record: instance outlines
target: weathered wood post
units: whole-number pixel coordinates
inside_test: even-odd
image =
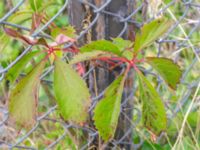
[[[113,16],[107,14],[101,13],[99,18],[97,22],[89,32],[88,35],[84,36],[80,41],[80,45],[89,42],[93,40],[104,39],[110,40],[112,38],[117,37],[124,27],[124,23],[119,21],[120,19]],[[83,4],[78,0],[69,0],[69,7],[68,11],[70,23],[74,26],[79,34],[84,28],[84,21],[92,21],[96,14],[94,14],[93,9],[88,8],[87,4]],[[103,63],[101,64],[105,66],[105,68],[101,68],[95,69],[94,73],[90,75],[88,84],[93,96],[100,93],[116,78],[116,74],[105,69],[107,66],[107,64]],[[124,17],[128,14],[134,10],[134,4],[135,0],[112,0],[105,9],[107,11],[118,14]],[[124,135],[131,127],[130,123],[125,116],[121,114],[119,119],[118,128],[115,137],[116,141],[117,140],[121,139]],[[129,96],[132,91],[132,76],[130,73],[130,79],[127,80],[122,102]],[[122,36],[123,38],[133,40],[134,36],[133,28],[134,29],[133,25],[129,25],[127,30]],[[93,4],[97,7],[101,6],[108,0],[86,0]],[[130,120],[132,117],[132,110],[128,109],[123,111]],[[131,132],[123,139],[127,142],[132,142],[132,134]],[[126,149],[131,149],[131,145],[119,145]],[[133,104],[130,101],[125,104],[129,107],[132,107]],[[114,71],[120,73],[121,69],[122,68],[118,68]],[[91,14],[91,17],[86,16]],[[95,78],[94,79],[94,74],[95,74]],[[97,87],[95,90],[95,86]]]

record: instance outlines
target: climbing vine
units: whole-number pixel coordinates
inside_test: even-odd
[[[107,63],[110,70],[120,66],[122,67],[122,72],[107,88],[103,97],[97,104],[93,112],[93,116],[94,124],[98,131],[102,139],[106,142],[113,139],[117,125],[121,107],[121,99],[126,78],[131,68],[137,74],[134,81],[138,84],[139,95],[142,105],[143,126],[145,127],[155,136],[166,130],[167,124],[167,118],[164,104],[161,97],[152,84],[145,76],[141,68],[149,64],[158,75],[163,79],[170,90],[175,90],[182,74],[179,66],[170,59],[162,57],[157,57],[153,56],[147,57],[143,54],[156,40],[166,33],[173,22],[166,18],[159,18],[151,22],[144,24],[141,29],[136,35],[135,41],[131,41],[120,38],[114,38],[112,41],[102,40],[93,41],[81,47],[76,46],[76,36],[73,27],[69,26],[65,28],[60,28],[53,23],[48,30],[51,34],[51,39],[42,38],[34,39],[15,30],[5,26],[4,30],[6,34],[18,40],[22,40],[26,44],[32,45],[34,47],[42,47],[41,50],[31,50],[7,72],[5,80],[9,81],[11,87],[9,97],[9,102],[8,106],[10,115],[9,120],[15,123],[16,127],[20,129],[23,127],[30,128],[35,124],[37,114],[38,90],[42,73],[46,71],[48,67],[53,64],[54,68],[51,70],[53,74],[53,83],[54,93],[59,112],[63,120],[83,126],[87,124],[89,115],[88,111],[91,105],[91,99],[90,92],[82,76],[85,72],[85,61],[89,61],[95,64],[97,60]],[[32,21],[32,27],[30,32],[33,33],[46,18],[45,14],[37,12],[33,14]],[[40,58],[32,64],[35,66],[30,69],[25,76],[21,78],[20,75],[26,64],[31,62],[34,57]],[[68,53],[72,54],[68,58]],[[61,59],[65,56],[67,59]]]

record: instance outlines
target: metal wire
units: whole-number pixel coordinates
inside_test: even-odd
[[[181,1],[177,2],[174,0],[166,5],[162,4],[156,15],[158,16],[164,14],[166,14],[175,21],[169,30],[169,32],[155,43],[155,44],[158,49],[157,57],[164,55],[166,45],[170,45],[175,44],[175,46],[172,50],[173,57],[171,58],[176,58],[175,61],[180,61],[181,57],[181,52],[186,51],[194,56],[190,62],[190,64],[183,68],[183,76],[181,80],[181,84],[185,87],[180,97],[174,110],[168,109],[172,112],[169,118],[170,119],[174,118],[184,105],[189,102],[189,97],[191,96],[193,91],[198,85],[200,81],[199,79],[193,80],[193,82],[187,80],[187,76],[191,73],[195,65],[199,64],[199,55],[200,51],[199,44],[192,44],[192,37],[195,32],[199,33],[200,25],[200,2],[192,0],[188,1]],[[6,141],[0,137],[0,149],[4,149],[6,147],[10,149],[16,148],[17,149],[31,149],[35,150],[37,147],[30,146],[26,146],[22,143],[26,140],[30,138],[30,135],[35,133],[39,129],[42,122],[45,121],[57,123],[63,128],[63,133],[53,142],[48,145],[45,149],[47,150],[52,148],[64,139],[64,138],[69,135],[68,129],[77,129],[87,133],[88,137],[87,143],[78,149],[87,149],[94,140],[98,135],[97,129],[92,129],[89,127],[85,127],[79,126],[61,121],[61,119],[50,119],[51,114],[55,113],[57,107],[56,105],[48,109],[47,112],[42,114],[42,116],[38,116],[37,122],[33,128],[22,136],[16,140]],[[99,7],[96,6],[88,1],[83,0],[79,0],[80,3],[88,5],[91,9],[95,15],[93,19],[86,29],[81,32],[77,38],[77,40],[81,39],[97,22],[101,15],[107,15],[118,21],[118,23],[123,23],[123,29],[115,32],[119,32],[118,37],[121,37],[128,29],[128,24],[133,24],[136,28],[140,28],[142,24],[154,20],[156,16],[150,17],[146,20],[136,19],[138,15],[141,17],[141,12],[143,8],[146,4],[141,1],[136,1],[136,4],[139,3],[139,6],[135,8],[135,10],[129,14],[122,16],[118,13],[109,11],[105,8],[114,0],[108,0],[103,4]],[[126,137],[130,135],[136,129],[138,124],[141,120],[142,113],[141,110],[136,107],[131,108],[127,108],[126,105],[129,101],[135,94],[137,87],[133,87],[133,91],[122,104],[121,112],[125,117],[129,117],[122,111],[126,109],[131,109],[136,110],[134,114],[138,116],[135,122],[132,121],[132,118],[128,118],[129,123],[131,124],[131,127],[119,140],[113,139],[112,143],[116,149],[120,144],[128,145],[132,145],[136,149],[140,148],[144,140],[141,137],[139,143],[131,143],[126,141]],[[9,26],[18,29],[26,31],[31,31],[28,28],[21,25],[12,23],[8,21],[8,18],[14,14],[25,2],[25,0],[21,0],[9,11],[0,19],[0,26]],[[31,35],[33,38],[40,37],[51,39],[51,36],[43,32],[57,17],[62,15],[67,7],[67,0],[66,0],[62,8],[44,25]],[[10,69],[20,60],[33,48],[30,44],[18,57],[5,68],[0,67],[0,83],[4,79],[6,72]],[[0,119],[0,133],[5,131],[4,127],[8,126],[6,122],[9,116],[8,112],[7,107],[0,106],[0,116],[2,116]],[[152,68],[147,70],[144,70],[145,74],[157,78],[158,82],[158,86],[157,90],[160,91],[160,88],[163,84],[162,79],[152,72]],[[89,112],[91,112],[94,108],[99,99],[104,95],[105,90],[97,96],[92,98],[93,102],[92,106],[90,108]],[[180,9],[184,9],[179,11],[179,14],[182,10],[182,15],[173,15],[172,10],[176,5],[179,5]],[[41,80],[46,81],[45,78],[53,69],[53,65],[42,75]],[[86,79],[89,75],[95,68],[91,68],[84,76]],[[175,37],[178,29],[181,38]],[[71,43],[65,46],[65,48],[69,47],[73,44]],[[191,13],[196,13],[196,16],[191,17]],[[52,84],[52,80],[47,83]]]

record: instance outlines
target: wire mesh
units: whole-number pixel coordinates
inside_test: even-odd
[[[192,0],[185,1],[187,0],[179,1],[173,0],[166,3],[163,1],[158,1],[156,3],[145,1],[135,1],[135,10],[129,14],[124,15],[122,12],[111,12],[105,9],[112,0],[107,0],[104,4],[99,7],[96,6],[90,2],[82,0],[79,0],[79,2],[89,6],[95,15],[91,22],[79,35],[77,39],[80,39],[97,23],[98,19],[101,15],[107,15],[111,16],[113,20],[116,20],[116,23],[123,23],[123,29],[118,33],[118,37],[121,37],[128,29],[128,24],[133,24],[139,29],[142,25],[142,24],[153,20],[160,15],[166,15],[174,20],[174,23],[169,30],[167,34],[160,39],[156,41],[157,53],[158,57],[165,55],[172,59],[176,62],[180,62],[183,67],[183,75],[181,81],[181,85],[184,87],[174,108],[168,107],[169,101],[165,101],[167,109],[171,112],[168,116],[170,120],[175,117],[184,105],[188,104],[189,99],[198,88],[200,81],[199,75],[197,71],[197,78],[192,80],[187,80],[190,73],[199,69],[197,64],[200,62],[200,55],[199,57],[200,50],[198,41],[194,41],[199,37],[200,17],[200,2]],[[71,137],[69,130],[76,129],[81,131],[88,135],[87,142],[83,143],[78,149],[89,149],[90,145],[98,135],[97,129],[79,126],[62,121],[62,119],[52,117],[58,107],[55,105],[51,107],[44,113],[38,116],[36,125],[29,131],[24,130],[15,138],[7,139],[7,136],[12,137],[15,131],[7,125],[6,121],[7,121],[9,114],[6,106],[1,105],[0,108],[0,149],[37,149],[37,146],[33,146],[35,144],[26,144],[31,146],[28,146],[23,142],[27,140],[31,143],[33,138],[37,133],[37,137],[42,136],[47,132],[52,132],[50,131],[46,131],[42,127],[42,122],[50,122],[60,127],[58,128],[63,128],[62,131],[55,141],[50,141],[44,149],[49,149],[53,148],[61,142],[67,136]],[[129,100],[129,96],[122,104],[121,113],[126,117],[128,117],[123,110],[128,109],[133,109],[137,118],[134,122],[131,117],[127,119],[130,121],[131,127],[124,135],[121,139],[111,141],[112,147],[117,148],[119,144],[131,145],[137,150],[143,143],[143,138],[141,137],[138,143],[131,142],[131,143],[124,140],[132,132],[137,132],[137,126],[141,119],[142,112],[138,107],[131,108],[127,108],[126,104]],[[8,22],[8,18],[21,7],[22,7],[26,0],[21,0],[0,19],[0,26],[9,26],[26,31],[30,31],[30,29],[21,25]],[[66,13],[65,11],[67,7],[68,1],[66,0],[62,8],[43,26],[31,35],[34,38],[41,37],[50,38],[51,36],[43,32],[57,17]],[[33,48],[29,44],[18,57],[5,68],[1,67],[0,72],[1,76],[0,81],[2,81],[7,71],[22,58]],[[150,70],[144,70],[145,73],[154,77],[158,80],[157,90],[160,91],[163,83],[162,79],[160,78]],[[47,71],[41,76],[41,80],[51,85],[52,81],[46,81],[45,78],[53,69],[53,65],[47,69]],[[96,97],[92,97],[93,103],[89,111],[92,111],[99,99],[104,95],[104,91]],[[186,52],[186,55],[191,55],[189,62],[182,60],[181,54]],[[94,68],[91,68],[83,77],[87,78]],[[198,96],[193,110],[199,106],[199,97]],[[134,87],[134,91],[130,96],[134,96],[137,87]],[[70,44],[64,46],[69,47],[72,45]],[[158,141],[163,135],[162,133]],[[160,5],[156,4],[160,2]],[[152,15],[148,15],[149,12]],[[163,94],[165,93],[161,92],[159,93]]]

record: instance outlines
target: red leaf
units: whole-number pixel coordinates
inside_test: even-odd
[[[77,63],[79,64],[76,64],[76,67],[77,71],[80,76],[83,75],[84,75],[85,71],[85,70],[82,64],[81,63]]]
[[[65,43],[70,42],[74,43],[76,40],[67,36],[63,34],[60,34],[56,37],[55,42],[51,43],[51,46],[57,46]]]
[[[21,37],[21,34],[20,34],[16,31],[10,28],[8,28],[4,27],[4,30],[7,35],[17,38],[17,37]]]
[[[33,39],[30,37],[22,35],[21,33],[17,31],[10,28],[8,28],[4,27],[4,30],[6,34],[12,37],[21,39],[22,41],[28,44],[33,45],[37,43],[37,40]]]

